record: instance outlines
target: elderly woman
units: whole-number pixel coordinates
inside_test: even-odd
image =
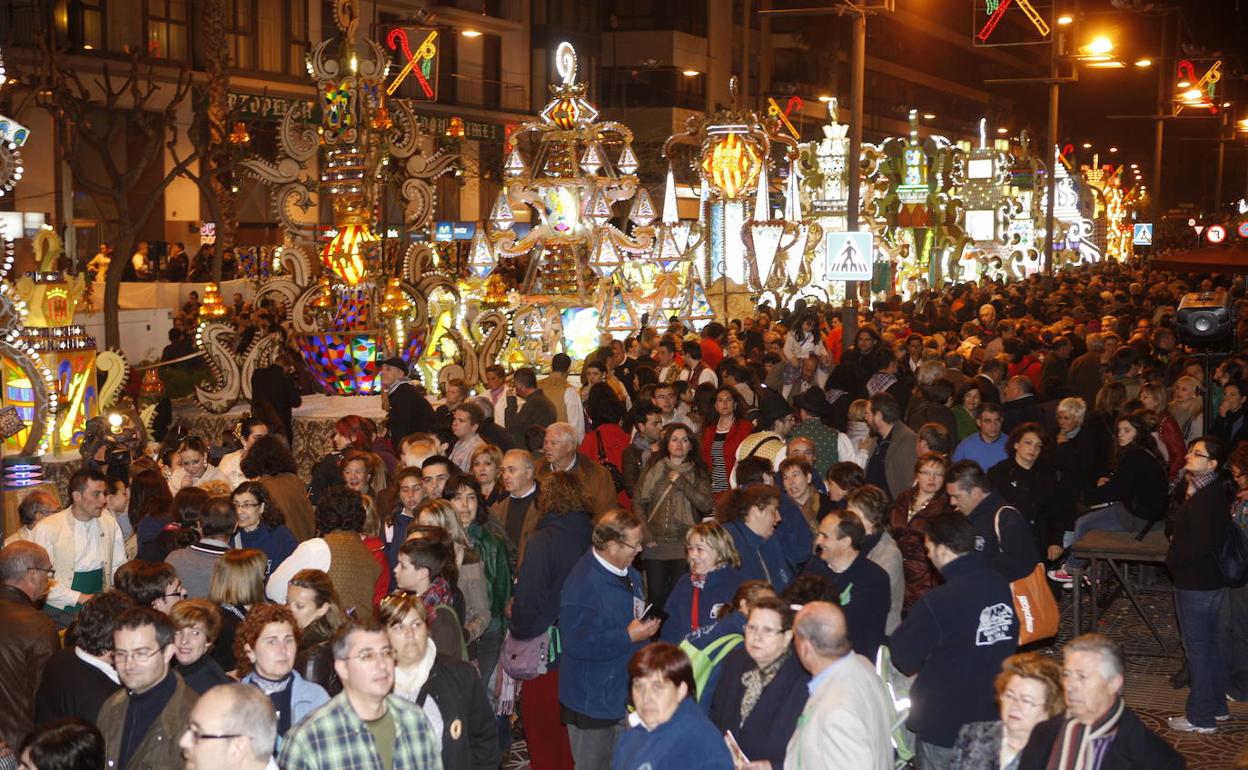
[[[266,694],[272,702],[277,715],[277,731],[279,736],[283,736],[306,716],[329,701],[329,696],[322,687],[303,678],[295,669],[300,631],[292,613],[284,605],[262,604],[252,608],[239,628],[234,641],[234,651],[241,683],[254,685]]]
[[[1010,433],[1006,444],[1007,458],[988,470],[988,478],[992,485],[1008,502],[1019,510],[1030,526],[1039,552],[1044,553],[1047,546],[1061,546],[1064,531],[1055,509],[1053,492],[1058,486],[1058,475],[1043,457],[1042,451],[1047,440],[1043,427],[1034,421],[1016,426]]]
[[[716,518],[730,534],[741,560],[741,576],[747,580],[763,580],[771,584],[776,591],[783,591],[794,576],[794,567],[787,561],[781,543],[774,535],[779,519],[780,490],[768,485],[756,485],[732,490],[718,510]]]
[[[660,635],[660,640],[676,644],[687,640],[699,647],[698,639],[714,632],[721,610],[731,607],[732,598],[743,581],[738,570],[740,560],[730,535],[717,521],[709,520],[700,523],[689,529],[685,536],[685,548],[690,572],[681,577],[670,594],[664,607],[665,620]]]
[[[1183,732],[1214,733],[1219,722],[1230,718],[1226,700],[1227,672],[1219,638],[1219,619],[1226,593],[1225,583],[1218,567],[1218,555],[1233,500],[1223,473],[1230,450],[1221,438],[1207,435],[1193,442],[1187,454],[1185,468],[1186,489],[1183,504],[1172,516],[1171,540],[1165,563],[1174,584],[1175,613],[1178,619],[1191,683],[1184,714],[1168,719],[1170,729]]]
[[[289,581],[287,593],[287,606],[300,629],[300,635],[296,666],[305,679],[322,686],[332,697],[342,691],[342,685],[335,669],[332,651],[332,639],[335,633],[347,620],[332,582],[327,574],[321,570],[307,569],[297,572]]]
[[[665,606],[669,595],[687,566],[684,556],[686,532],[712,509],[711,480],[700,454],[696,451],[694,431],[686,425],[678,422],[664,426],[658,446],[643,470],[634,495],[634,508],[647,519],[648,537],[643,557],[648,600],[658,607]]]
[[[1053,441],[1048,442],[1044,449],[1044,458],[1058,474],[1059,484],[1054,493],[1053,510],[1056,516],[1053,526],[1063,536],[1060,545],[1050,545],[1045,554],[1048,561],[1056,560],[1072,541],[1076,510],[1099,476],[1098,469],[1104,466],[1104,460],[1097,455],[1097,448],[1094,438],[1085,425],[1086,405],[1082,398],[1068,397],[1059,402],[1056,411],[1057,431]]]
[[[265,487],[257,482],[245,481],[236,487],[231,497],[238,524],[232,543],[233,548],[252,548],[263,551],[266,555],[266,576],[292,553],[298,544],[294,535],[286,525],[283,513],[270,501]]]
[[[792,646],[794,612],[789,604],[777,598],[766,597],[755,601],[746,625],[744,645],[734,650],[725,661],[710,709],[710,717],[719,730],[732,732],[742,751],[752,762],[749,766],[753,770],[780,770],[785,764],[786,747],[807,701],[809,676],[794,653]]]
[[[174,606],[168,613],[175,630],[174,638],[175,668],[190,688],[200,695],[217,684],[227,684],[233,681],[209,653],[221,629],[221,612],[212,602],[202,599],[185,599]]]
[[[470,665],[440,654],[429,634],[424,606],[419,597],[402,593],[387,596],[380,605],[378,618],[385,627],[395,654],[394,694],[421,707],[439,740],[443,768],[469,770],[497,770],[501,760],[498,734],[494,714],[479,676]]]
[[[995,686],[1001,717],[1000,721],[974,722],[962,726],[954,747],[950,766],[962,770],[1017,770],[1022,753],[1036,725],[1063,712],[1064,708],[1061,664],[1055,658],[1035,652],[1015,654],[1006,659],[995,681]]]
[[[889,577],[890,605],[886,622],[886,633],[891,634],[900,623],[905,590],[905,573],[902,554],[896,542],[888,532],[890,509],[887,494],[878,487],[868,484],[855,490],[848,496],[847,509],[862,520],[867,536],[860,549],[861,553],[884,570]]]
[[[928,591],[943,582],[939,572],[927,556],[924,540],[928,521],[939,515],[954,510],[944,484],[949,464],[947,458],[935,453],[926,453],[916,460],[916,476],[914,485],[903,493],[893,502],[890,513],[891,534],[902,554],[905,585],[902,609],[906,612]]]
[[[616,743],[611,770],[633,770],[644,767],[653,770],[732,770],[733,761],[721,733],[697,705],[693,668],[686,654],[674,645],[661,642],[646,646],[633,655],[628,666],[632,704],[639,723],[623,734]]]

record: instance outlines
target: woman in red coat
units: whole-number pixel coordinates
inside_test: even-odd
[[[580,453],[605,466],[609,464],[622,471],[623,467],[623,452],[630,442],[630,438],[620,425],[626,411],[625,406],[608,384],[601,382],[590,387],[585,402],[585,412],[588,418],[587,430],[580,446]],[[620,505],[626,509],[631,508],[631,501],[627,493],[622,490],[617,493]]]
[[[736,390],[729,386],[720,386],[715,390],[714,405],[714,420],[708,420],[702,431],[701,448],[703,459],[711,471],[711,488],[713,497],[718,501],[729,489],[728,481],[734,466],[738,446],[753,430],[753,425],[745,416],[745,406]]]
[[[945,477],[949,462],[943,456],[935,453],[926,453],[916,460],[916,476],[914,485],[900,494],[894,502],[891,511],[891,533],[902,553],[905,582],[903,609],[907,611],[929,590],[942,582],[939,572],[929,559],[925,551],[924,538],[928,521],[941,514],[954,510],[945,488]]]

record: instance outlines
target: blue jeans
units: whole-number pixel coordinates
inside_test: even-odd
[[[1200,727],[1216,727],[1215,717],[1229,713],[1226,699],[1227,673],[1219,639],[1219,617],[1226,589],[1208,590],[1191,590],[1175,588],[1174,593],[1175,608],[1190,675],[1191,684],[1185,710],[1186,716],[1193,725]]]
[[[1114,503],[1102,508],[1088,512],[1076,520],[1071,545],[1075,544],[1087,533],[1094,530],[1117,532],[1138,531],[1143,525],[1142,520],[1137,527],[1131,528],[1123,525],[1123,519],[1133,518],[1120,503]],[[1067,561],[1065,567],[1068,573],[1075,568],[1086,567],[1087,561],[1070,556]]]

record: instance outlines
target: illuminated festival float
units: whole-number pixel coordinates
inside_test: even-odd
[[[1025,258],[1009,229],[1011,216],[1023,207],[1012,191],[1012,174],[1013,160],[1008,150],[988,141],[986,118],[980,118],[978,144],[965,151],[965,181],[960,192],[964,205],[964,232],[972,242],[957,265],[961,272],[951,272],[947,277],[953,281],[978,279],[988,277],[999,280],[1009,272],[1015,278],[1019,277],[1010,268],[1014,261],[1024,262]],[[1008,140],[1000,140],[1001,144],[1008,146]]]
[[[734,317],[749,297],[755,297],[779,305],[786,304],[808,284],[823,277],[811,274],[811,262],[823,232],[819,224],[802,216],[797,168],[798,150],[797,140],[780,129],[779,120],[739,107],[735,77],[730,80],[730,106],[705,117],[691,116],[684,132],[671,136],[664,145],[663,154],[668,163],[658,257],[682,255],[696,268],[689,278],[698,278],[717,317]],[[676,214],[675,148],[680,145],[696,147],[693,163],[700,191],[698,221],[686,231]],[[772,178],[782,183],[784,204],[778,209],[772,206]],[[772,156],[776,147],[783,148],[780,160]]]
[[[7,116],[0,114],[0,198],[12,190],[22,177],[24,171],[20,149],[25,143],[29,134],[28,129]],[[7,80],[2,53],[0,51],[0,89],[4,86]]]

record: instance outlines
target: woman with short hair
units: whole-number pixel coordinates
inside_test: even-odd
[[[740,570],[744,579],[750,580],[759,579],[767,581],[778,592],[782,592],[793,578],[793,566],[788,563],[775,532],[779,519],[780,490],[770,485],[756,485],[732,490],[718,510],[716,517],[732,537],[741,561]]]
[[[1015,654],[1005,660],[994,684],[1001,717],[998,721],[973,722],[963,725],[953,748],[952,760],[949,766],[961,770],[1017,770],[1023,749],[1027,745],[1034,727],[1041,722],[1057,716],[1064,711],[1064,703],[1061,664],[1053,657],[1035,652]]]
[[[479,485],[487,510],[496,503],[505,499],[508,495],[500,481],[501,472],[503,461],[503,453],[500,447],[488,443],[477,447],[472,453],[470,463],[470,472]]]
[[[696,704],[697,695],[692,666],[686,654],[674,645],[658,642],[644,647],[634,654],[628,664],[631,699],[639,724],[622,734],[616,744],[611,770],[633,770],[644,766],[653,770],[732,770],[733,761],[721,733]]]
[[[252,608],[239,628],[233,645],[241,683],[256,686],[270,698],[276,712],[279,739],[306,716],[329,701],[329,695],[322,687],[303,678],[295,669],[300,632],[297,622],[288,608],[282,605],[262,604]]]
[[[713,633],[722,611],[731,611],[732,598],[743,581],[739,572],[740,560],[731,536],[724,527],[714,520],[699,522],[685,533],[685,547],[690,571],[678,580],[664,607],[665,620],[660,633],[660,640],[674,644],[688,641],[698,647],[703,636]]]
[[[174,636],[175,668],[190,688],[200,695],[218,684],[227,684],[233,681],[209,653],[217,638],[221,628],[221,612],[213,602],[202,599],[187,599],[178,603],[168,613],[175,630]]]
[[[263,552],[255,549],[229,550],[219,558],[214,566],[209,589],[209,600],[215,603],[221,611],[222,625],[212,652],[213,656],[225,671],[232,671],[235,667],[233,642],[237,628],[251,608],[265,601],[264,580],[267,558]]]
[[[987,475],[994,489],[1002,495],[1008,503],[1018,509],[1030,526],[1038,551],[1045,554],[1048,546],[1060,546],[1064,531],[1054,506],[1054,491],[1059,485],[1059,476],[1048,464],[1043,454],[1043,449],[1048,440],[1043,427],[1038,422],[1028,422],[1017,426],[1009,434],[1006,444],[1007,457],[988,470]]]
[[[924,539],[928,521],[942,514],[954,510],[945,487],[945,478],[949,465],[947,457],[934,453],[926,453],[916,460],[914,485],[900,494],[892,505],[890,513],[890,531],[902,555],[905,586],[902,608],[905,613],[929,590],[943,582],[939,572],[927,556]]]
[[[254,481],[245,481],[232,492],[231,500],[237,516],[238,526],[232,540],[233,549],[250,548],[263,551],[266,555],[266,575],[271,574],[274,568],[290,556],[298,544],[293,533],[285,524],[285,517],[280,509],[271,501],[264,485]]]

